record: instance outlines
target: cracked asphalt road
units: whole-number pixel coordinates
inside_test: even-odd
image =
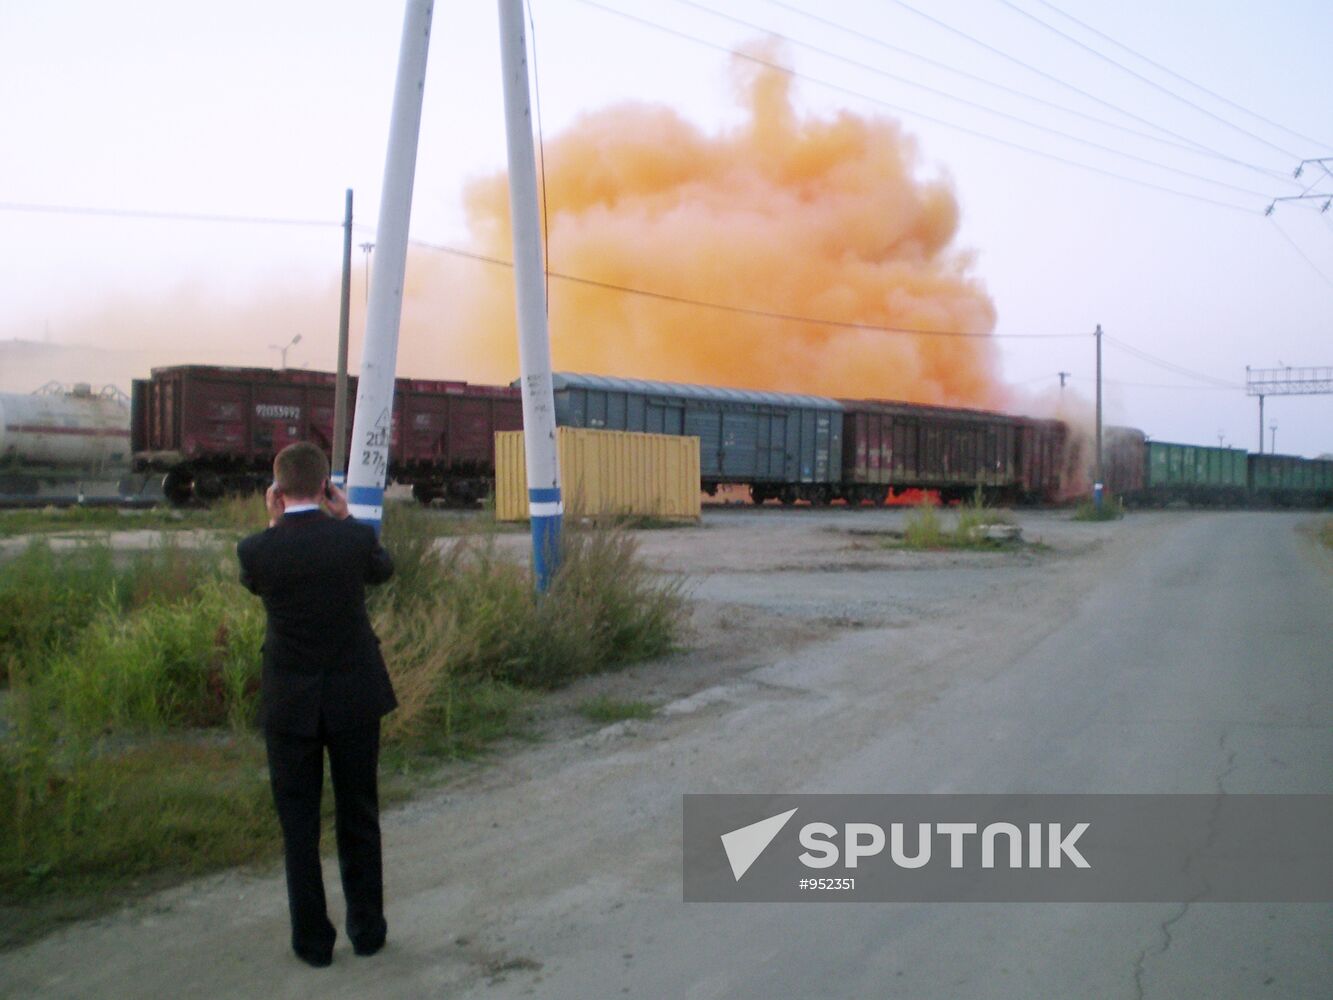
[[[310,971],[286,956],[281,876],[220,875],[0,957],[0,991],[26,996],[327,997],[605,998],[1307,998],[1333,996],[1333,905],[1103,904],[684,905],[680,900],[680,795],[685,792],[1333,792],[1333,565],[1298,528],[1302,516],[1270,513],[1144,513],[1084,535],[1104,541],[1091,551],[1063,545],[1074,529],[1048,524],[1055,551],[1046,559],[902,564],[860,551],[857,572],[838,572],[838,521],[769,511],[717,522],[701,544],[734,557],[719,574],[696,573],[696,595],[729,605],[728,615],[822,615],[819,636],[806,644],[750,648],[745,667],[681,693],[653,719],[508,754],[477,778],[394,813],[386,823],[390,946],[374,960],[354,959],[342,941],[332,970]],[[688,569],[683,533],[653,534],[647,554]],[[623,678],[620,693],[660,690],[670,663]],[[768,545],[782,565],[747,564],[742,554]],[[819,552],[816,570],[801,568],[800,538]],[[854,624],[828,625],[839,606],[855,608]]]

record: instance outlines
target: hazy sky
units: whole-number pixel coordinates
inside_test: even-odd
[[[1317,165],[1292,179],[1299,160],[1333,155],[1333,103],[1329,96],[1333,19],[1322,0],[1123,2],[1080,0],[866,0],[733,0],[708,5],[669,0],[532,0],[544,134],[557,135],[584,114],[624,100],[662,103],[709,132],[737,123],[728,50],[771,33],[790,37],[781,57],[799,74],[794,91],[802,112],[895,118],[917,140],[926,176],[950,178],[962,209],[959,246],[976,252],[973,272],[995,300],[999,335],[1106,332],[1117,341],[1211,379],[1242,383],[1245,366],[1333,365],[1333,211],[1320,215],[1317,201],[1282,203],[1266,218],[1272,198],[1333,189]],[[345,187],[356,189],[360,241],[372,239],[403,5],[345,0],[195,2],[3,0],[0,4],[0,203],[339,221]],[[225,224],[0,211],[0,336],[141,351],[147,363],[275,364],[273,345],[302,334],[290,364],[333,367],[339,228]],[[495,3],[437,0],[412,224],[414,238],[459,246],[468,242],[461,197],[466,181],[502,170],[505,160]],[[1256,446],[1257,406],[1240,391],[1159,367],[1107,343],[1108,417],[1164,439]],[[1092,339],[1000,340],[1003,378],[1038,391],[1055,387],[1057,370],[1073,373],[1071,390],[1091,395]],[[1269,400],[1279,452],[1333,452],[1333,396]],[[320,288],[328,302],[314,318],[259,308],[295,286]],[[159,306],[171,336],[115,322]],[[204,321],[235,313],[235,331],[220,335]],[[399,373],[448,378],[447,357],[428,370]],[[0,373],[0,389],[21,389],[18,372]],[[1097,51],[1157,83],[1160,90],[1096,55]]]

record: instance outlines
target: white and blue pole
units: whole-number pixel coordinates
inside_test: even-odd
[[[373,526],[378,535],[382,525],[384,492],[389,462],[398,334],[401,317],[411,206],[433,6],[433,0],[407,0],[388,142],[374,260],[348,470],[347,491],[351,516]]]
[[[558,567],[563,509],[560,480],[540,222],[522,0],[498,0],[515,270],[521,390],[529,506],[534,553],[533,566],[538,591],[545,592]]]

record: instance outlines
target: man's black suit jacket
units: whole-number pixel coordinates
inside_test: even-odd
[[[263,654],[260,721],[265,730],[314,737],[322,726],[329,732],[370,724],[393,709],[397,703],[365,605],[365,585],[384,582],[393,574],[393,564],[371,528],[350,519],[338,520],[319,510],[285,514],[275,526],[241,540],[238,547],[242,584],[263,599],[268,618]]]

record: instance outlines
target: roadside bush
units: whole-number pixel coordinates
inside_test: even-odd
[[[915,507],[908,515],[899,548],[934,550],[945,549],[993,550],[1020,543],[1015,539],[991,538],[985,530],[992,525],[1015,525],[1015,520],[1010,512],[988,507],[979,488],[971,500],[957,507],[952,526],[946,526],[938,509],[929,503]]]
[[[390,720],[390,733],[416,739],[433,727],[445,726],[447,741],[456,738],[456,717],[450,714],[464,685],[479,684],[491,689],[558,687],[576,677],[666,653],[672,646],[684,608],[679,582],[656,579],[637,558],[635,543],[625,532],[613,529],[574,530],[565,537],[562,564],[546,596],[535,594],[529,568],[516,558],[499,554],[492,539],[459,541],[438,558],[403,533],[393,538],[386,527],[386,541],[397,562],[404,557],[405,578],[418,581],[411,589],[395,576],[376,605],[375,624],[399,696],[400,708]]]
[[[1121,519],[1125,513],[1124,503],[1119,497],[1109,496],[1104,496],[1102,505],[1099,509],[1092,499],[1085,499],[1078,504],[1072,520],[1087,522],[1108,521]]]
[[[908,548],[938,548],[943,546],[944,533],[937,510],[930,504],[921,504],[913,509],[907,516],[903,534],[903,542]]]

